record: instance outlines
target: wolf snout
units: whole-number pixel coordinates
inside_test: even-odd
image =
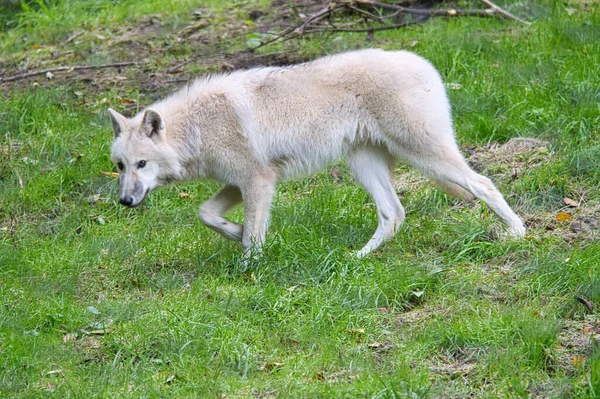
[[[133,205],[134,201],[133,197],[131,196],[125,196],[120,198],[120,204],[130,207]]]

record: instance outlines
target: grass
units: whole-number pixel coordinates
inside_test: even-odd
[[[597,238],[600,213],[600,80],[597,68],[600,63],[600,10],[595,2],[546,1],[505,4],[513,13],[535,20],[530,27],[502,20],[463,18],[431,21],[401,30],[376,33],[371,44],[361,34],[306,38],[295,42],[277,43],[261,51],[306,58],[368,46],[415,51],[431,60],[449,84],[457,134],[463,150],[483,156],[482,171],[494,180],[530,229],[525,240],[517,241],[495,239],[500,223],[483,204],[466,205],[442,193],[399,164],[397,186],[408,216],[398,236],[370,258],[357,259],[348,255],[366,242],[376,227],[374,205],[341,163],[339,174],[326,173],[280,185],[273,210],[272,224],[264,257],[248,265],[240,261],[240,248],[202,226],[196,217],[199,204],[217,190],[217,183],[203,182],[156,190],[142,207],[131,211],[118,206],[115,180],[99,172],[114,170],[109,159],[111,132],[106,109],[109,105],[129,114],[175,88],[165,80],[165,70],[199,53],[208,55],[185,67],[184,76],[220,70],[218,52],[243,50],[250,11],[276,12],[266,0],[238,3],[95,1],[29,2],[24,11],[12,3],[0,20],[6,30],[0,34],[0,60],[6,73],[46,66],[145,59],[145,67],[38,78],[0,86],[0,397],[377,397],[600,397],[600,361],[598,317],[600,302],[600,245]],[[197,8],[217,22],[194,42],[176,39]],[[545,140],[531,151],[500,158],[493,148],[517,136]],[[563,197],[582,201],[579,209],[566,208]],[[595,305],[591,312],[576,299],[581,296]],[[555,217],[566,210],[572,217],[561,223]],[[67,37],[84,30],[80,38],[64,44]],[[231,217],[242,219],[239,208]]]

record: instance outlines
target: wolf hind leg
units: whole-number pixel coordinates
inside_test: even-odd
[[[405,217],[405,211],[399,200],[392,183],[391,170],[395,160],[387,150],[381,147],[366,146],[358,149],[349,155],[348,160],[349,167],[355,177],[362,187],[369,193],[376,205],[378,218],[378,227],[371,239],[356,255],[362,257],[379,247],[383,242],[392,238],[396,233]]]
[[[441,183],[444,188],[457,186],[465,190],[484,202],[494,211],[507,227],[509,235],[518,238],[523,237],[527,231],[522,221],[509,206],[500,192],[491,181],[491,180],[475,172],[470,168],[456,147],[446,146],[436,154],[432,154],[432,147],[427,157],[418,159],[414,158],[412,163],[417,167]]]
[[[234,186],[227,185],[218,192],[212,197],[200,206],[199,216],[201,220],[205,225],[227,238],[234,241],[241,242],[243,235],[243,225],[232,222],[224,217],[223,214],[242,201],[242,195],[240,189]]]
[[[449,194],[455,197],[461,198],[467,202],[471,202],[474,201],[474,195],[460,186],[456,184],[452,183],[448,181],[444,181],[434,178],[433,180],[436,185],[444,191]]]

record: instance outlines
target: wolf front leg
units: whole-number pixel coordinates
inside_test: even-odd
[[[252,177],[243,188],[241,187],[244,205],[244,226],[242,240],[242,246],[244,250],[244,255],[247,257],[261,252],[261,248],[264,243],[269,221],[270,209],[275,190],[276,175],[273,171],[267,170]]]
[[[242,195],[240,189],[234,186],[227,185],[223,188],[207,201],[200,206],[199,217],[204,224],[230,240],[241,242],[243,234],[243,225],[232,222],[225,218],[223,214],[242,201]]]

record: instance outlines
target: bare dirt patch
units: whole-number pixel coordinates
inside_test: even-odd
[[[332,371],[322,370],[314,375],[313,379],[320,381],[326,382],[331,384],[340,383],[350,383],[356,379],[360,378],[360,374],[354,371],[348,370],[344,370]]]
[[[533,138],[518,137],[514,138],[503,144],[494,143],[483,147],[471,147],[467,149],[467,160],[470,166],[476,171],[491,178],[495,181],[500,181],[507,182],[518,179],[522,172],[542,165],[552,160],[553,156],[548,149],[548,142]]]
[[[562,369],[566,371],[568,375],[572,375],[578,368],[585,367],[589,367],[586,362],[596,348],[600,347],[600,319],[595,315],[587,315],[583,320],[567,320],[564,325],[558,336],[558,344],[556,349],[557,355],[557,362]]]
[[[447,314],[448,310],[441,307],[433,307],[429,308],[417,308],[403,313],[399,313],[396,318],[396,322],[399,327],[406,326],[413,329],[416,328],[420,329],[424,327],[426,322],[431,319],[437,316],[442,316]]]

